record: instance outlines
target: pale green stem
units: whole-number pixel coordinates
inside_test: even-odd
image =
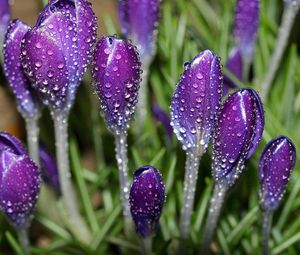
[[[29,153],[30,156],[37,165],[39,168],[40,166],[39,147],[39,127],[38,122],[39,118],[39,114],[36,115],[36,116],[29,118],[25,118],[27,135],[27,141]]]
[[[192,152],[188,151],[186,154],[186,158],[185,175],[184,184],[183,205],[181,213],[180,224],[180,235],[183,240],[187,239],[188,236],[190,232],[191,218],[193,210],[195,192],[198,174],[199,163],[200,161],[200,156],[199,156]]]
[[[151,255],[152,253],[152,241],[150,237],[145,237],[147,238],[141,238],[141,242],[142,254],[145,255]]]
[[[55,113],[53,114],[55,130],[56,146],[56,154],[61,188],[63,201],[66,208],[67,217],[69,221],[69,227],[73,234],[82,242],[87,243],[90,241],[91,237],[90,233],[78,210],[78,207],[71,180],[71,175],[69,167],[69,161],[68,138],[68,134],[67,130],[68,126],[68,114],[60,113]]]
[[[269,255],[269,241],[271,228],[272,222],[273,212],[269,210],[265,210],[263,214],[263,246],[262,244],[263,250],[263,255]]]
[[[279,33],[275,47],[270,61],[268,70],[261,85],[261,95],[263,100],[266,100],[272,83],[274,79],[276,72],[277,71],[284,52],[286,48],[291,29],[299,9],[300,4],[300,0],[286,0],[283,14],[281,24],[279,29]]]
[[[140,84],[139,94],[138,94],[137,113],[138,127],[140,130],[143,126],[143,124],[147,114],[148,102],[148,72],[149,66],[147,65],[142,65],[143,71],[142,75],[141,73],[141,78],[142,80]]]
[[[125,233],[128,233],[129,229],[130,229],[131,219],[129,203],[129,188],[128,167],[127,146],[127,134],[126,132],[122,132],[120,133],[115,135],[115,139],[116,147],[115,149],[116,153],[116,157],[119,173],[120,191],[120,195],[123,208],[123,214],[125,222]]]
[[[28,228],[26,227],[18,229],[17,230],[18,238],[23,251],[25,255],[29,255],[31,254],[30,249],[30,244],[28,234]]]
[[[210,247],[217,225],[220,214],[224,201],[227,191],[229,187],[225,184],[217,184],[216,182],[214,189],[212,197],[210,203],[210,205],[203,234],[203,238],[201,251],[200,254],[202,255],[206,255],[210,254]]]

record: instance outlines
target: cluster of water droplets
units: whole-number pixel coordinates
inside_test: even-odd
[[[223,78],[220,63],[218,57],[208,50],[201,53],[193,59],[191,63],[186,63],[184,73],[182,74],[173,96],[171,106],[171,124],[178,139],[178,140],[182,142],[184,150],[201,147],[202,154],[206,149],[214,128],[217,113],[221,99],[222,91],[222,80]]]
[[[95,89],[100,101],[101,112],[103,113],[109,126],[116,134],[127,129],[130,121],[132,119],[137,101],[140,80],[141,68],[140,70],[141,65],[136,48],[129,42],[119,39],[115,36],[110,37],[103,37],[96,46],[92,74],[95,81],[94,84]]]
[[[158,170],[150,166],[144,166],[135,171],[134,176],[134,180],[130,192],[130,208],[133,219],[136,225],[136,230],[142,237],[146,237],[153,233],[156,230],[165,200],[165,189],[163,181],[161,176]]]
[[[259,169],[259,176],[261,185],[260,192],[260,197],[262,205],[266,209],[276,209],[278,206],[285,192],[285,189],[288,182],[296,161],[296,153],[295,148],[291,141],[287,137],[281,136],[274,139],[267,144],[265,149],[260,160]]]

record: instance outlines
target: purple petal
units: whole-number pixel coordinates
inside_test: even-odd
[[[132,119],[137,101],[138,89],[139,89],[141,66],[137,52],[133,45],[126,41],[113,36],[108,37],[104,37],[97,43],[94,54],[92,75],[95,81],[94,83],[95,89],[100,100],[100,105],[109,127],[112,131],[117,132],[123,131],[127,129],[130,121]]]
[[[4,69],[6,76],[15,95],[17,100],[18,109],[25,118],[29,118],[35,116],[37,113],[37,101],[32,88],[29,81],[25,75],[24,71],[21,65],[21,61],[20,57],[21,53],[21,41],[26,33],[29,31],[30,27],[26,24],[19,20],[15,20],[10,23],[6,36],[3,52],[4,54]]]
[[[137,45],[142,61],[147,57],[152,57],[155,53],[155,43],[157,35],[157,31],[159,15],[160,11],[160,0],[119,0],[119,15],[122,31],[125,35],[125,36],[133,41],[134,45]]]
[[[200,144],[203,148],[203,152],[207,147],[215,126],[215,119],[220,103],[222,92],[222,72],[219,59],[215,54],[208,50],[205,50],[198,55],[189,63],[185,64],[185,70],[180,79],[173,96],[171,106],[171,124],[177,137],[183,144],[183,149],[190,149],[194,150]]]
[[[0,46],[2,46],[6,32],[10,17],[10,9],[9,0],[0,0],[0,4],[1,8],[0,9]]]
[[[40,189],[40,185],[41,181],[40,173],[35,163],[26,155],[16,157],[13,161],[5,170],[2,177],[0,185],[0,204],[1,208],[13,225],[19,228],[26,227],[30,220],[37,201]]]
[[[156,104],[152,104],[152,109],[154,116],[156,120],[162,123],[167,135],[171,138],[173,133],[173,130],[171,125],[170,124],[170,120],[169,116],[165,113],[160,106]]]
[[[165,190],[163,181],[161,175],[158,170],[150,166],[143,166],[134,172],[134,180],[130,192],[130,208],[133,219],[135,223],[137,233],[142,237],[145,238],[152,234],[156,231],[159,221],[163,206],[165,202]]]
[[[224,182],[229,185],[233,185],[238,177],[239,177],[244,167],[246,159],[254,152],[261,138],[263,127],[257,127],[258,123],[263,125],[263,123],[258,121],[257,118],[262,119],[262,117],[257,101],[256,92],[251,89],[242,89],[229,96],[222,106],[219,115],[213,141],[213,159],[212,172],[213,176],[217,182]]]
[[[54,109],[59,109],[63,108],[66,101],[68,85],[68,72],[65,59],[60,47],[57,44],[48,34],[43,32],[43,28],[39,29],[34,28],[34,29],[27,33],[24,38],[22,44],[22,64],[25,72],[32,83],[32,85],[36,90],[45,104],[49,104]]]
[[[236,6],[235,14],[234,29],[233,36],[234,34],[235,45],[240,48],[243,57],[250,59],[252,58],[253,51],[254,49],[259,22],[260,2],[259,0],[238,0]]]
[[[39,149],[39,154],[41,165],[43,172],[44,178],[46,182],[50,183],[57,193],[60,193],[60,187],[58,171],[57,165],[56,161],[44,145],[40,144]]]
[[[243,66],[242,57],[238,48],[234,48],[230,54],[230,55],[226,63],[226,67],[237,79],[242,80],[243,70]],[[239,87],[226,75],[224,75],[224,81],[223,94],[226,95],[230,89]]]
[[[27,154],[27,152],[25,148],[22,144],[19,139],[18,139],[14,136],[6,132],[0,132],[0,152],[5,151],[3,150],[9,151],[17,155]]]
[[[284,194],[291,173],[294,168],[296,161],[296,150],[291,140],[284,136],[279,136],[274,139],[267,144],[261,157],[259,167],[259,175],[261,187],[260,190],[260,196],[261,202],[265,210],[266,209],[273,210],[277,208]]]

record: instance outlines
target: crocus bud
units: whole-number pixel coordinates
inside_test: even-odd
[[[221,99],[222,91],[222,74],[221,65],[218,57],[209,50],[205,50],[196,56],[190,63],[186,63],[184,72],[181,76],[180,80],[173,95],[171,106],[171,124],[178,139],[178,140],[182,142],[184,150],[199,150],[199,154],[204,153],[207,147],[215,126],[215,120]]]
[[[284,194],[290,175],[294,168],[296,161],[296,151],[295,147],[290,139],[284,136],[279,136],[270,141],[266,146],[262,154],[259,165],[260,193],[260,198],[262,206],[265,210],[274,210],[278,207],[281,200]]]
[[[136,45],[141,56],[143,63],[146,61],[151,61],[151,59],[155,53],[156,49],[156,44],[157,31],[160,9],[160,4],[161,0],[119,0],[119,15],[122,31],[125,34],[126,38],[131,39],[134,45]]]
[[[235,46],[239,48],[244,59],[251,60],[253,54],[259,22],[260,0],[238,0],[236,5],[234,25],[234,29],[233,33],[235,44]]]
[[[58,169],[56,161],[53,157],[48,150],[45,145],[41,144],[40,143],[39,150],[39,155],[40,159],[41,167],[43,171],[43,179],[53,187],[58,194],[60,193],[60,185],[59,180]]]
[[[170,124],[170,119],[169,117],[163,110],[160,106],[154,103],[153,105],[152,103],[152,109],[154,117],[157,121],[161,122],[164,128],[167,135],[171,138],[173,133],[173,130],[171,125]]]
[[[222,106],[218,115],[217,125],[215,131],[213,141],[213,152],[212,173],[216,182],[232,186],[239,177],[245,165],[246,160],[250,158],[255,151],[261,139],[264,127],[264,114],[261,100],[256,92],[252,89],[241,89],[229,96]]]
[[[109,128],[115,133],[119,133],[128,129],[129,123],[133,116],[136,104],[140,80],[141,66],[138,54],[134,46],[128,41],[120,39],[115,36],[107,36],[109,37],[104,37],[97,43],[94,54],[92,74],[94,81],[94,86],[100,101],[101,110],[107,122]]]
[[[24,118],[31,118],[37,115],[38,108],[37,103],[36,97],[31,86],[29,81],[27,78],[21,65],[20,54],[21,56],[21,41],[26,33],[30,30],[30,27],[26,24],[19,20],[13,20],[9,25],[5,39],[4,50],[3,49],[4,57],[4,69],[6,76],[13,91],[16,97],[18,109]]]
[[[0,48],[2,48],[3,43],[6,32],[10,17],[10,13],[9,0],[0,0],[0,36]],[[2,49],[1,50],[2,52]]]
[[[137,169],[134,173],[134,180],[130,192],[130,208],[133,219],[135,223],[137,233],[143,238],[145,238],[149,236],[155,232],[158,226],[159,220],[165,200],[165,190],[163,181],[161,175],[157,169],[151,166],[144,166]]]
[[[35,164],[24,151],[24,147],[19,145],[22,144],[14,137],[6,133],[0,132],[0,156],[1,160],[0,165],[0,205],[1,209],[13,225],[18,228],[26,228],[30,222],[40,190],[41,177],[38,168]]]
[[[36,24],[25,36],[22,43],[22,64],[26,73],[32,84],[39,94],[44,103],[49,105],[51,109],[60,111],[64,109],[68,111],[74,101],[76,91],[91,59],[92,48],[96,40],[96,17],[92,10],[90,3],[85,0],[71,0],[67,1],[61,0],[51,0],[40,14]]]

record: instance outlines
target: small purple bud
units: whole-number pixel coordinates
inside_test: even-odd
[[[290,139],[284,136],[279,136],[269,142],[266,146],[262,154],[259,165],[260,192],[260,198],[262,206],[266,210],[274,210],[278,207],[280,202],[282,199],[291,174],[294,168],[296,161],[296,151],[295,147]]]
[[[145,238],[149,236],[155,232],[157,228],[159,223],[159,219],[162,212],[163,206],[165,202],[165,189],[162,177],[158,170],[151,166],[145,166],[141,167],[134,172],[134,180],[130,192],[130,208],[133,219],[135,223],[137,233],[143,238]]]
[[[215,126],[215,120],[220,104],[222,93],[222,81],[223,79],[221,65],[218,57],[209,50],[205,50],[196,56],[190,63],[186,63],[184,72],[181,76],[180,80],[173,95],[171,106],[171,124],[177,137],[183,144],[183,150],[194,150],[200,146],[201,148],[201,153],[205,152]]]
[[[36,97],[25,74],[21,65],[20,54],[21,56],[21,41],[26,33],[30,30],[30,27],[26,24],[19,20],[13,20],[10,24],[8,28],[4,43],[3,56],[4,54],[4,69],[6,76],[15,95],[17,100],[18,109],[24,118],[31,118],[36,116],[38,109]]]
[[[3,43],[6,32],[10,17],[10,11],[9,0],[0,0],[0,36],[0,48],[2,48]]]
[[[226,63],[226,67],[237,79],[242,80],[243,72],[243,64],[242,57],[238,48],[234,48],[231,53]],[[224,81],[223,90],[223,94],[226,95],[230,89],[236,88],[238,87],[232,79],[231,79],[226,75],[224,75]]]
[[[234,29],[233,34],[235,42],[235,46],[239,48],[243,57],[251,60],[253,54],[259,22],[260,2],[259,0],[238,0],[236,5],[234,25]]]
[[[163,110],[160,106],[154,103],[153,105],[152,103],[152,109],[154,117],[157,121],[161,122],[165,130],[167,135],[171,138],[173,134],[173,130],[171,125],[170,124],[170,119],[169,117]]]
[[[59,195],[60,191],[60,185],[59,180],[58,169],[56,161],[45,146],[42,144],[40,144],[39,149],[39,154],[41,165],[41,167],[43,171],[43,175],[45,182],[49,183],[55,190]]]
[[[136,45],[143,61],[147,58],[152,58],[155,53],[156,49],[156,44],[157,31],[160,9],[160,4],[161,0],[119,0],[119,16],[123,34],[125,34],[126,38],[131,39],[134,45]]]
[[[133,116],[136,104],[140,80],[141,66],[138,54],[134,46],[128,41],[120,39],[115,36],[107,36],[109,37],[104,37],[97,43],[94,54],[92,74],[95,81],[94,86],[97,94],[100,100],[100,104],[101,110],[107,122],[109,128],[116,133],[127,130],[129,123]]]
[[[0,179],[0,207],[10,221],[15,227],[20,228],[27,227],[31,219],[38,197],[40,189],[41,177],[38,168],[26,153],[22,153],[24,149],[20,142],[14,137],[6,133],[1,132],[0,135],[1,146],[0,151],[0,172],[1,170]]]
[[[222,106],[219,113],[217,124],[213,140],[213,154],[212,173],[214,178],[217,182],[226,184],[230,186],[238,179],[244,168],[246,160],[250,158],[255,151],[261,139],[264,126],[264,115],[261,101],[257,93],[252,89],[241,89],[229,96]]]
[[[54,110],[70,109],[74,101],[77,88],[90,61],[92,56],[91,52],[96,39],[96,18],[91,8],[91,4],[85,0],[51,0],[41,13],[36,24],[33,29],[26,34],[22,43],[22,64],[27,75],[31,81],[33,86],[38,92],[44,103],[47,104]]]

